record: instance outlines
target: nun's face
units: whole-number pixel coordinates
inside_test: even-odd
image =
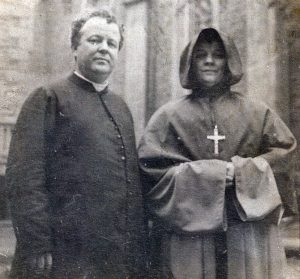
[[[221,82],[224,76],[224,72],[226,63],[226,57],[224,48],[221,42],[217,41],[208,42],[201,39],[196,46],[193,52],[192,59],[192,65],[194,77],[201,85],[207,88],[213,87]]]

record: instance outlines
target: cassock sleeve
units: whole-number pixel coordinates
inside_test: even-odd
[[[292,159],[291,155],[296,146],[296,141],[294,137],[287,127],[283,122],[275,113],[268,109],[265,115],[265,120],[262,138],[261,155],[254,158],[243,158],[236,156],[231,159],[235,167],[236,199],[237,197],[236,208],[242,221],[251,221],[260,220],[271,214],[272,220],[278,222],[282,214],[281,205],[283,204],[287,214],[295,213],[297,208],[296,201],[296,194],[292,187],[291,170]]]
[[[177,231],[181,233],[195,233],[222,230],[226,228],[226,219],[224,215],[226,168],[227,163],[220,160],[200,160],[191,162],[186,155],[187,151],[184,145],[178,145],[172,124],[168,121],[168,117],[163,113],[154,116],[150,122],[140,143],[139,149],[140,163],[145,190],[146,204],[151,214],[158,218],[165,228],[173,231]]]
[[[54,121],[54,99],[47,94],[46,90],[41,88],[33,92],[25,102],[19,115],[12,137],[7,165],[6,178],[11,209],[12,219],[16,235],[18,248],[27,255],[36,255],[51,251],[52,247],[51,240],[51,232],[49,214],[49,193],[46,186],[46,159],[47,145],[46,141],[47,133],[51,133],[50,128]]]

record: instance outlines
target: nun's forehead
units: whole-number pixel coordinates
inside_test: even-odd
[[[225,53],[225,49],[223,43],[219,41],[218,40],[210,42],[208,42],[205,40],[200,40],[194,47],[193,52],[197,51],[204,48],[210,48],[217,49],[217,50]]]
[[[192,65],[195,60],[195,58],[199,52],[208,51],[217,51],[218,53],[222,53],[222,54],[226,60],[227,63],[227,55],[223,42],[219,40],[214,40],[209,42],[204,38],[199,38],[201,39],[196,41],[198,42],[195,44],[191,54],[191,60],[190,62]]]
[[[219,34],[216,30],[212,29],[206,29],[200,33],[198,37],[194,46],[193,51],[199,48],[199,46],[209,43],[209,44],[216,43],[218,44],[223,51],[225,51],[224,43]]]

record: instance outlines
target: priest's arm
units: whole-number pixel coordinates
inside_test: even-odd
[[[49,126],[55,120],[50,118],[56,114],[52,111],[54,108],[54,99],[49,96],[45,89],[40,88],[33,92],[25,102],[20,113],[12,136],[6,174],[7,184],[11,208],[12,219],[17,239],[17,249],[22,253],[23,257],[37,257],[51,252],[52,246],[49,210],[49,193],[46,186],[46,156],[47,150],[46,143],[47,133],[51,133]]]

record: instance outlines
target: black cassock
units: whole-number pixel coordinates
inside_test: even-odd
[[[11,204],[12,219],[17,239],[17,246],[11,274],[13,278],[34,278],[23,260],[29,255],[39,255],[46,252],[51,252],[53,256],[52,278],[80,278],[87,275],[97,278],[143,278],[143,268],[145,267],[143,210],[132,116],[126,105],[121,98],[108,90],[97,93],[91,84],[72,73],[70,77],[55,84],[35,90],[25,102],[16,124],[11,143],[6,176]]]
[[[265,105],[257,101],[253,101],[236,92],[231,91],[228,86],[207,95],[195,88],[191,94],[169,103],[160,108],[152,117],[149,122],[139,147],[140,166],[143,172],[146,203],[153,224],[151,249],[153,273],[159,278],[194,279],[213,279],[217,278],[242,279],[283,279],[285,274],[285,257],[279,234],[278,225],[284,208],[287,215],[295,211],[295,193],[289,178],[290,155],[297,145],[295,139],[287,127],[277,115]],[[231,85],[241,78],[240,61],[233,43],[221,34],[225,47],[231,72]],[[190,82],[188,75],[191,59],[191,53],[197,38],[196,36],[183,53],[181,61],[181,81],[183,86]],[[235,187],[225,191],[227,162],[232,162],[235,169]],[[216,150],[213,135],[221,137]]]

